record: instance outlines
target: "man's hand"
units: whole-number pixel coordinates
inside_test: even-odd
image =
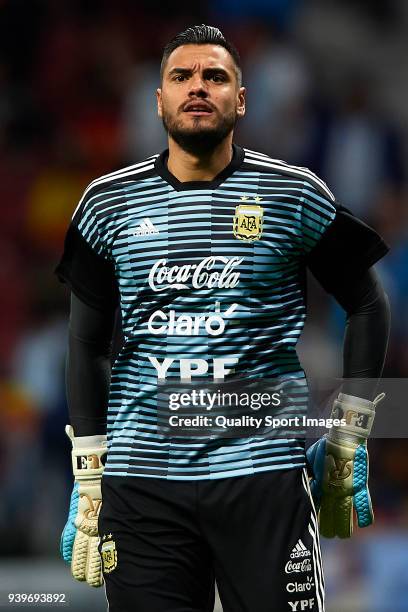
[[[75,481],[71,499],[68,519],[62,534],[60,548],[61,554],[64,560],[71,565],[71,571],[74,578],[80,581],[86,581],[90,586],[99,587],[104,583],[102,571],[101,560],[98,550],[99,539],[98,532],[98,518],[102,502],[101,495],[101,480],[107,447],[106,436],[91,436],[74,438],[73,428],[67,424],[66,432],[72,443],[72,462]]]
[[[383,399],[384,394],[379,395],[373,402],[341,393],[333,405],[332,418],[344,419],[345,426],[332,426],[329,434],[324,436],[310,447],[307,452],[307,460],[313,472],[311,483],[311,490],[319,515],[320,534],[328,538],[338,537],[347,538],[353,534],[353,506],[356,512],[359,527],[366,527],[374,521],[374,516],[368,486],[369,463],[367,449],[367,442],[375,416],[375,406]]]

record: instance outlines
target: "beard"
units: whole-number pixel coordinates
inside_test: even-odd
[[[234,128],[237,120],[237,113],[233,111],[227,115],[220,116],[216,125],[212,126],[201,126],[201,119],[198,117],[193,119],[193,127],[185,127],[180,120],[172,116],[163,109],[162,118],[163,126],[170,137],[186,152],[197,155],[202,155],[210,153],[229,135]]]

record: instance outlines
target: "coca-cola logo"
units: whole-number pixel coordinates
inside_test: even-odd
[[[176,289],[186,289],[190,286],[196,289],[205,288],[233,288],[238,284],[240,273],[236,268],[240,265],[244,258],[235,256],[230,258],[222,256],[210,256],[205,258],[197,264],[188,264],[180,266],[167,266],[167,259],[159,259],[152,267],[149,274],[149,284],[153,291],[157,292],[164,291],[169,288]],[[221,265],[218,270],[214,269],[217,263]]]
[[[286,563],[285,568],[285,573],[295,573],[312,571],[311,559],[305,559],[302,561],[298,562],[294,562],[290,560]]]

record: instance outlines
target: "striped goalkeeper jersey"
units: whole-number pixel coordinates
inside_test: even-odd
[[[193,379],[198,373],[202,379],[225,379],[233,372],[257,379],[276,377],[306,382],[296,352],[296,345],[305,321],[305,264],[307,256],[332,224],[338,212],[333,196],[323,181],[306,168],[292,166],[264,155],[233,145],[233,156],[229,165],[212,181],[179,182],[166,168],[168,151],[97,179],[89,185],[73,215],[58,273],[85,302],[96,306],[119,302],[121,310],[124,342],[112,369],[107,428],[109,452],[105,469],[105,475],[152,477],[182,480],[211,479],[305,466],[303,443],[295,437],[272,439],[253,435],[229,438],[171,437],[157,428],[157,400],[159,379],[171,382]],[[298,416],[306,413],[306,393],[294,412]]]

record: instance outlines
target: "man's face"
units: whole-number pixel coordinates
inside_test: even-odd
[[[184,149],[192,153],[209,152],[223,140],[233,129],[237,119],[245,114],[245,88],[239,86],[234,61],[228,51],[219,45],[206,44],[202,45],[188,44],[176,48],[169,57],[164,69],[161,89],[157,89],[158,112],[169,135]]]

